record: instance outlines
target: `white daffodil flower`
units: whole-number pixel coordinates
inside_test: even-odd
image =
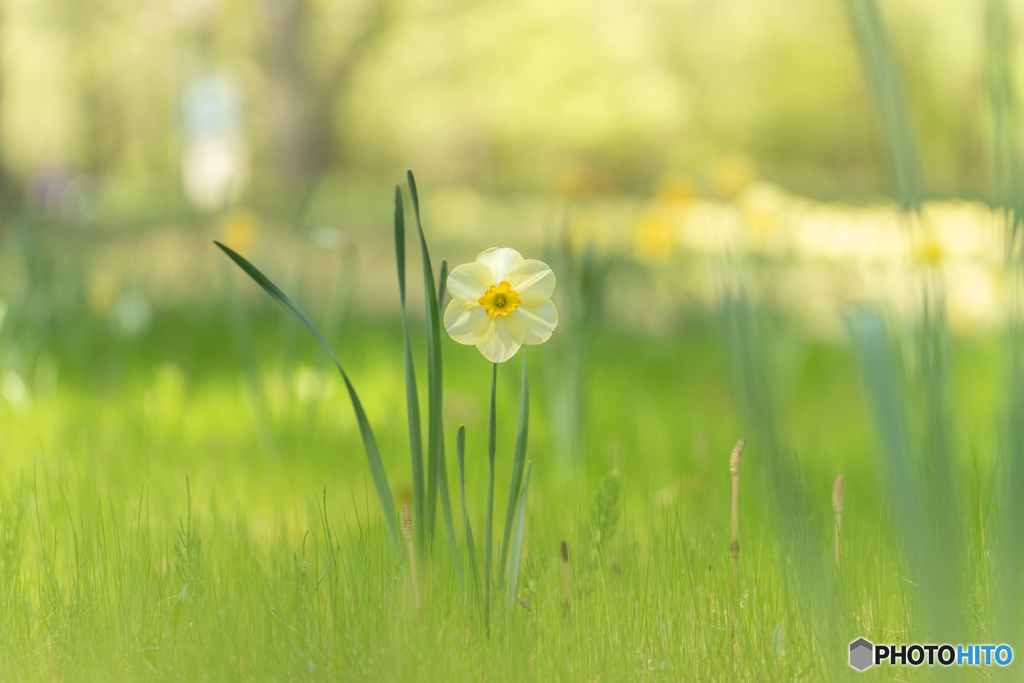
[[[453,299],[445,310],[444,321],[446,329],[454,341],[466,345],[475,345],[486,358],[495,363],[505,362],[515,355],[522,344],[535,345],[547,341],[558,323],[558,312],[551,299],[556,283],[555,275],[547,265],[539,260],[525,259],[515,250],[507,248],[491,248],[478,255],[475,262],[459,265],[449,275],[447,285]]]

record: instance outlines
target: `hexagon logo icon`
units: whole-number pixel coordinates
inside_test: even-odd
[[[850,643],[849,662],[851,666],[859,671],[863,671],[873,665],[873,644],[862,637]]]

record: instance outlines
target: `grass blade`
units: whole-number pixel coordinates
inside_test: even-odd
[[[927,475],[915,463],[931,468],[931,452],[927,461],[921,455],[922,448],[915,440],[907,406],[912,405],[908,400],[886,323],[881,313],[871,307],[855,310],[848,318],[848,329],[860,367],[864,386],[873,415],[887,480],[897,492],[893,500],[900,531],[906,545],[909,566],[921,604],[923,633],[940,633],[942,638],[951,637],[956,617],[951,607],[956,601],[945,599],[958,593],[947,569],[956,566],[958,559],[955,552],[947,552],[940,537],[954,535],[958,531],[929,514],[928,491],[922,491],[922,479],[929,484]],[[955,503],[947,497],[947,504]]]
[[[423,462],[422,434],[419,403],[415,371],[411,348],[406,310],[406,275],[404,210],[400,187],[395,187],[395,242],[401,303],[407,401],[407,411],[409,427],[410,455],[413,486],[414,512],[417,523],[415,527],[415,540],[418,553],[423,556],[427,549],[425,515],[426,507]]]
[[[451,506],[447,473],[445,444],[442,439],[438,463],[439,470],[437,479],[442,508],[444,514],[451,552],[455,565],[456,577],[461,589],[465,592],[465,581],[457,547],[454,525],[454,517]],[[446,281],[448,272],[447,261],[442,261],[438,289],[438,299],[439,307],[443,304],[446,291]]]
[[[514,535],[512,539],[511,554],[511,563],[509,569],[508,598],[508,614],[512,615],[517,595],[517,590],[524,538],[526,506],[531,464],[527,464],[525,481],[517,505],[515,516]]]
[[[401,535],[397,514],[377,443],[358,395],[347,374],[334,353],[318,331],[301,309],[267,277],[252,264],[234,251],[220,243],[214,243],[274,299],[292,314],[320,343],[332,358],[344,381],[356,416],[368,462],[381,506],[394,546],[397,550]]]
[[[1014,16],[1005,0],[988,0],[986,10],[986,43],[985,78],[991,121],[991,161],[993,170],[994,202],[999,211],[1004,231],[1004,262],[1007,273],[1006,322],[1003,333],[1006,401],[1002,421],[1005,426],[1002,450],[1006,466],[1002,492],[1006,513],[1000,529],[1002,537],[1001,570],[1005,576],[1018,575],[1024,562],[1024,500],[1018,493],[1024,489],[1024,399],[1024,320],[1021,315],[1021,265],[1017,238],[1024,220],[1024,171],[1021,167],[1021,153],[1014,60]],[[1019,640],[1021,625],[1018,616],[1024,593],[1018,581],[1011,581],[1000,595],[998,615],[999,622],[1009,624],[1009,631],[1004,635],[1008,642]]]
[[[918,210],[924,198],[923,172],[915,138],[913,134],[905,95],[893,55],[878,8],[874,0],[845,0],[849,18],[858,44],[866,77],[874,93],[879,112],[890,168],[898,197],[904,210]]]
[[[454,525],[454,520],[451,507],[446,464],[446,456],[443,441],[438,456],[438,468],[437,479],[442,508],[445,520],[447,534],[456,576],[460,589],[465,591],[465,580],[459,555]]]
[[[519,421],[506,516],[505,526],[501,551],[498,577],[500,581],[504,575],[517,500],[523,477],[528,436],[529,420],[529,389],[525,348],[522,348],[523,366],[521,398]]]
[[[1021,167],[1021,151],[1015,88],[1015,75],[1012,56],[1015,47],[1013,34],[1014,18],[1005,0],[988,0],[985,15],[987,49],[984,62],[984,80],[991,124],[991,150],[995,206],[1001,210],[1006,226],[1005,247],[1008,263],[1012,256],[1012,251],[1024,217],[1024,171]]]
[[[459,429],[456,442],[460,485],[460,489],[467,548],[474,587],[474,601],[478,601],[480,597],[480,581],[474,540],[466,502],[465,483],[465,466],[464,462],[465,448],[465,426],[461,425]]]
[[[747,446],[755,445],[753,454],[762,464],[763,481],[774,502],[773,518],[778,534],[790,554],[789,566],[795,581],[800,585],[799,611],[823,647],[832,647],[840,633],[836,616],[834,572],[828,572],[823,563],[825,557],[815,539],[822,538],[821,521],[807,492],[799,462],[790,446],[786,420],[779,419],[781,402],[777,390],[780,374],[774,360],[778,342],[773,338],[771,318],[754,307],[743,286],[723,296],[720,312],[723,336],[735,392],[750,430]]]

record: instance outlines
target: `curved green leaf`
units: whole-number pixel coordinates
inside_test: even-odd
[[[400,536],[397,513],[377,444],[363,407],[355,389],[337,357],[319,332],[304,313],[292,300],[258,269],[243,257],[219,242],[214,241],[216,245],[273,298],[292,314],[316,338],[331,357],[342,376],[351,400],[363,442],[368,462],[381,506],[393,543],[397,549]]]

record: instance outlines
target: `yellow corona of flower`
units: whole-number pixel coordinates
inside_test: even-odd
[[[475,345],[488,360],[499,363],[509,360],[523,344],[534,345],[543,343],[549,339],[558,322],[558,312],[551,299],[556,283],[555,275],[547,265],[539,260],[525,259],[515,250],[507,248],[491,248],[479,254],[474,262],[458,266],[449,275],[447,285],[453,299],[445,311],[444,322],[449,335],[460,344]]]

